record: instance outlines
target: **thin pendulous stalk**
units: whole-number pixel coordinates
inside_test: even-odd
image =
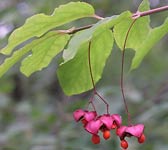
[[[88,61],[89,71],[90,75],[93,88],[94,92],[94,95],[96,95],[105,103],[107,110],[107,114],[109,114],[109,106],[105,99],[98,93],[96,89],[94,80],[93,75],[91,63],[91,41],[89,42],[88,53]],[[90,102],[93,106],[93,102],[91,101]],[[93,98],[92,99],[93,101]]]
[[[121,71],[120,86],[123,99],[125,107],[126,113],[127,113],[128,121],[129,126],[131,123],[131,117],[129,112],[128,107],[126,100],[124,88],[124,67],[125,53],[126,44],[128,39],[129,34],[131,30],[131,29],[133,26],[136,20],[137,19],[133,20],[133,21],[130,26],[126,34],[126,35],[123,47],[122,54],[121,70]]]
[[[109,105],[103,97],[97,92],[96,91],[96,95],[105,103],[107,111],[107,114],[109,114]]]
[[[88,104],[88,108],[91,103],[91,107],[92,106],[94,111],[96,111],[96,109],[94,103],[93,104],[94,98],[94,94],[90,99]]]
[[[96,93],[97,93],[94,81],[93,76],[91,64],[91,51],[90,53],[91,49],[91,42],[89,42],[88,53],[88,62],[90,75],[93,88],[95,94]]]

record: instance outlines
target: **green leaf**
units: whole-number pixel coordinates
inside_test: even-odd
[[[60,66],[57,72],[58,77],[61,85],[65,93],[68,95],[78,94],[86,91],[93,88],[92,86],[88,63],[88,46],[89,42],[87,41],[80,46],[77,53],[74,58],[65,63]],[[107,29],[102,32],[98,34],[94,34],[91,40],[91,64],[92,68],[93,76],[95,83],[100,79],[107,59],[111,52],[113,44],[113,36],[111,30]]]
[[[132,69],[133,69],[137,68],[145,56],[149,51],[168,31],[167,25],[167,21],[161,26],[157,28],[152,29],[149,25],[150,23],[150,17],[148,16],[144,17],[142,17],[137,20],[131,29],[131,30],[129,33],[128,40],[127,38],[126,48],[131,48],[135,50],[135,55],[132,61],[131,68]],[[130,26],[133,21],[131,18],[130,19],[126,19],[122,21],[114,27],[114,37],[116,42],[120,49],[123,49],[123,47],[126,35]],[[147,0],[143,0],[139,8],[139,11],[142,11],[149,10],[149,1]]]
[[[126,44],[126,48],[131,48],[135,50],[137,48],[143,43],[146,36],[149,32],[150,30],[149,25],[150,19],[149,21],[149,16],[145,16],[147,17],[142,17],[137,20],[131,29],[131,31],[129,33],[128,39]],[[133,20],[131,17],[123,20],[118,24],[114,26],[114,37],[117,44],[122,51],[126,35],[130,26],[133,21]],[[142,11],[149,10],[149,4],[148,0],[144,0],[139,7],[139,9],[137,10]]]
[[[137,68],[145,56],[154,45],[162,38],[168,33],[168,17],[163,24],[163,25],[160,26],[156,28],[150,30],[150,32],[147,36],[142,45],[137,49],[136,48],[136,52],[132,62],[131,69],[133,69]]]
[[[44,36],[41,38],[37,39],[32,42],[28,44],[22,48],[14,52],[12,56],[8,58],[6,58],[4,63],[0,65],[0,77],[1,77],[15,64],[24,56],[29,52],[32,50],[30,49],[37,49],[35,48],[40,47],[41,44],[46,43],[46,41],[48,42],[53,41],[53,39],[57,38],[55,37],[68,40],[68,35],[59,34],[55,32],[50,32],[48,33]],[[33,69],[34,64],[30,67]],[[28,67],[26,68],[30,70]],[[49,59],[51,59],[50,57]],[[25,65],[24,67],[26,67]],[[59,35],[61,36],[58,36]],[[46,50],[45,51],[46,53]]]
[[[70,36],[66,34],[57,33],[53,31],[54,32],[49,32],[47,35],[48,38],[44,41],[37,45],[32,48],[32,55],[29,56],[25,58],[22,62],[21,68],[20,69],[23,74],[27,76],[29,76],[33,73],[37,71],[39,71],[48,66],[52,59],[64,48],[68,41]]]
[[[84,43],[92,39],[93,35],[94,34],[98,34],[104,30],[112,28],[113,26],[117,24],[124,19],[127,19],[131,17],[131,13],[129,11],[125,11],[127,12],[124,12],[120,15],[118,15],[110,17],[105,18],[102,20],[101,20],[94,25],[90,28],[80,32],[74,35],[71,39],[68,45],[68,48],[64,50],[63,56],[64,60],[64,63],[72,59],[73,59],[77,52],[80,46]]]
[[[94,43],[92,43],[93,47],[94,55],[91,59],[94,63],[91,65],[93,65],[93,71],[95,83],[101,78],[101,75],[107,58],[111,51],[111,50],[113,43],[113,37],[110,30],[113,26],[117,24],[122,20],[131,17],[131,14],[128,10],[120,15],[105,18],[94,25],[89,29],[80,32],[74,35],[71,39],[68,45],[68,48],[64,51],[63,55],[64,61],[62,65],[60,67],[57,72],[59,79],[61,85],[64,91],[67,95],[71,95],[81,93],[88,90],[92,88],[92,86],[89,72],[87,55],[88,51],[88,43],[91,39]],[[102,53],[102,49],[106,51]],[[96,42],[93,40],[97,38]],[[96,71],[94,71],[95,68]]]
[[[15,64],[27,53],[31,50],[32,46],[33,45],[29,44],[27,45],[21,49],[13,53],[14,54],[10,57],[5,59],[4,63],[0,65],[0,77],[1,77]]]
[[[28,19],[27,20],[23,26],[17,29],[11,34],[9,38],[8,45],[0,51],[2,53],[7,55],[10,54],[13,49],[14,48],[23,42],[33,37],[39,37],[41,36],[48,31],[54,28],[70,22],[74,20],[79,19],[85,17],[90,17],[94,15],[94,10],[92,6],[86,3],[82,2],[72,2],[65,5],[60,6],[60,7],[55,9],[54,13],[50,16],[49,16],[42,14],[38,14],[33,16]]]

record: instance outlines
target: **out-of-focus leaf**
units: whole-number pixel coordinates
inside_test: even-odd
[[[14,52],[12,56],[8,58],[7,57],[2,65],[1,63],[0,70],[0,77],[1,77],[15,64],[27,53],[31,50],[32,46],[33,46],[32,43],[27,45],[26,46],[19,50],[15,52]]]
[[[131,69],[133,69],[137,68],[145,56],[154,45],[163,37],[168,33],[168,18],[167,18],[164,23],[160,26],[156,28],[150,30],[150,31],[143,43],[143,44],[136,49],[136,52],[134,57],[132,61]]]
[[[94,15],[94,10],[92,6],[86,3],[82,2],[73,2],[63,5],[59,6],[61,7],[55,9],[54,13],[50,16],[49,16],[42,14],[38,14],[33,16],[28,19],[27,20],[23,26],[17,29],[11,34],[9,38],[8,45],[0,51],[2,53],[6,55],[10,54],[13,49],[14,48],[18,45],[27,40],[33,37],[39,37],[41,36],[49,30],[67,23],[80,18],[86,17],[90,17]]]

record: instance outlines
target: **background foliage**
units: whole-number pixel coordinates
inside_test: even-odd
[[[81,95],[70,97],[65,96],[60,88],[55,71],[57,67],[57,62],[60,57],[56,57],[52,62],[48,68],[39,73],[35,73],[29,79],[19,73],[17,65],[7,73],[4,77],[0,79],[0,125],[0,147],[4,149],[13,149],[24,150],[28,149],[35,150],[39,150],[43,149],[48,150],[60,149],[64,150],[79,149],[84,150],[108,148],[115,149],[119,149],[118,139],[113,138],[107,142],[103,142],[97,146],[91,144],[89,135],[82,130],[73,120],[72,113],[76,108],[83,107],[87,104],[89,98],[90,92],[85,93]],[[164,150],[168,148],[167,141],[168,137],[167,128],[168,105],[167,101],[168,97],[167,91],[168,91],[167,65],[168,61],[167,48],[167,43],[168,37],[166,36],[158,43],[148,55],[138,69],[130,73],[127,70],[130,65],[130,61],[133,56],[133,51],[127,51],[126,55],[126,80],[127,100],[128,98],[131,113],[135,122],[143,122],[146,126],[147,143],[138,146],[131,138],[132,143],[129,149],[142,148],[151,150],[156,149]],[[14,29],[22,25],[27,17],[37,13],[42,13],[51,14],[55,8],[61,4],[69,2],[64,0],[60,1],[48,0],[32,1],[5,0],[0,2],[0,39],[0,47],[4,47],[7,42],[7,35]],[[119,85],[120,71],[121,54],[116,45],[113,51],[113,55],[109,58],[104,71],[103,77],[97,86],[100,92],[106,97],[110,104],[110,109],[112,113],[118,112],[124,116],[124,110],[121,97]],[[136,11],[140,2],[139,0],[129,1],[104,1],[99,0],[86,2],[91,3],[99,15],[104,16],[111,16],[115,14],[119,14],[126,10]],[[167,12],[163,12],[151,16],[152,20],[151,26],[154,27],[162,24],[164,20],[167,16]],[[167,5],[168,1],[151,0],[152,7]],[[86,23],[82,20],[70,24],[79,26],[87,24],[91,21],[88,19]],[[104,107],[98,101],[97,106],[101,112],[104,112]],[[1,54],[0,63],[4,59]]]

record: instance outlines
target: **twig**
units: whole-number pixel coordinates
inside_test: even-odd
[[[166,6],[165,6],[153,9],[142,12],[138,11],[132,15],[132,19],[137,19],[137,18],[149,15],[160,12],[168,10],[168,5]]]
[[[104,18],[99,16],[95,14],[94,16],[93,14],[93,17],[100,20],[104,19]]]
[[[73,34],[80,31],[90,28],[94,25],[92,23],[91,25],[87,25],[82,27],[77,28],[73,27],[67,30],[60,30],[57,32],[69,34]]]

